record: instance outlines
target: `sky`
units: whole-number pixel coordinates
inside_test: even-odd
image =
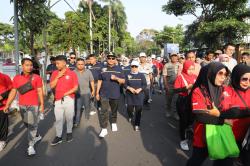
[[[188,15],[180,17],[176,17],[173,15],[168,15],[162,12],[162,6],[167,3],[167,0],[121,0],[125,7],[125,11],[127,15],[127,19],[128,23],[127,29],[134,38],[144,29],[148,29],[150,28],[158,30],[162,30],[165,25],[170,26],[175,26],[178,24],[183,24],[184,26],[192,23],[195,18],[192,16]],[[12,24],[11,18],[13,17],[13,4],[10,4],[10,0],[1,0],[0,5],[0,22],[8,23]],[[51,10],[57,14],[60,18],[64,18],[64,13],[67,11],[73,10],[62,0],[54,6]],[[76,9],[78,5],[80,0],[67,0],[74,9]],[[58,0],[52,0],[52,4]]]

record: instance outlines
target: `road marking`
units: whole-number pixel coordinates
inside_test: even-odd
[[[177,129],[174,125],[168,122],[168,125],[174,129]]]

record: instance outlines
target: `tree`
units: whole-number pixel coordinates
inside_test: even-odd
[[[95,20],[94,18],[93,23],[93,41],[94,49],[97,52],[105,51],[108,45],[108,25],[109,17],[108,12],[109,8],[108,4],[103,6],[101,5],[95,1],[93,1],[92,5],[92,9]],[[126,40],[128,35],[126,31],[127,23],[125,10],[123,5],[120,0],[103,0],[103,2],[110,2],[111,6],[112,19],[111,20],[112,24],[111,28],[112,44],[114,46],[113,50],[119,50],[119,52],[122,52],[120,48],[124,47],[123,46],[124,40]],[[86,18],[86,23],[88,26],[89,22],[89,11],[88,6],[84,3],[81,2],[79,5],[79,9],[87,19]],[[118,49],[114,49],[117,47],[121,47]],[[85,28],[89,29],[89,26]],[[127,50],[122,50],[125,51]]]
[[[47,6],[46,7],[47,0],[24,0],[26,1],[21,0],[17,0],[18,12],[18,21],[20,26],[20,30],[22,31],[21,37],[23,37],[23,39],[30,49],[30,54],[35,55],[34,47],[35,37],[37,35],[41,34],[43,29],[45,26],[47,22],[52,16],[52,14]],[[13,2],[13,0],[10,1]]]
[[[48,40],[48,44],[57,51],[62,50],[70,50],[71,48],[74,50],[78,48],[78,47],[83,50],[87,50],[88,42],[90,40],[89,35],[87,28],[86,21],[87,19],[81,12],[77,11],[76,13],[71,11],[69,11],[65,13],[65,19],[63,19],[55,18],[49,21],[48,26],[48,31],[49,35]]]
[[[184,37],[184,31],[183,26],[179,24],[175,27],[165,26],[164,27],[162,31],[156,33],[154,38],[153,38],[158,45],[159,45],[163,48],[165,43],[177,43],[181,45],[181,46],[183,45]]]
[[[250,11],[249,6],[247,9],[247,0],[184,0],[170,0],[167,4],[163,6],[163,11],[169,14],[173,14],[176,16],[181,16],[186,14],[190,14],[196,17],[196,19],[193,23],[188,26],[185,35],[185,41],[188,43],[193,42],[195,47],[199,47],[206,46],[212,48],[216,48],[221,47],[224,43],[229,42],[240,42],[245,35],[250,32],[250,25],[243,21],[245,18],[250,16]]]
[[[9,53],[14,50],[14,31],[13,26],[9,25],[10,24],[0,23],[0,49],[5,52],[8,53]]]

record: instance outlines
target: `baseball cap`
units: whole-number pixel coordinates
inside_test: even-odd
[[[131,62],[131,66],[139,66],[139,62],[134,60]]]
[[[152,54],[151,57],[153,59],[157,58],[156,57],[156,55]]]
[[[139,55],[139,57],[147,57],[145,53],[146,52],[141,52]]]
[[[220,54],[222,54],[222,51],[220,50],[216,50],[215,53]]]

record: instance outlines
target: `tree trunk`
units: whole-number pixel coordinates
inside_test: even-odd
[[[34,32],[30,30],[30,51],[32,52],[30,52],[32,56],[35,56],[34,43]]]

